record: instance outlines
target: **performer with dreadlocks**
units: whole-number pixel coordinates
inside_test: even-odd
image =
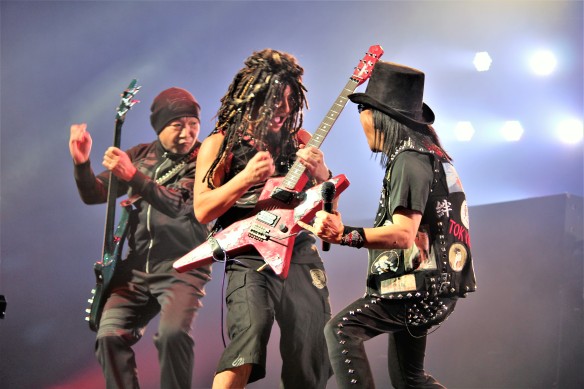
[[[307,106],[304,87],[301,81],[303,70],[292,55],[270,49],[254,52],[245,62],[245,66],[237,74],[221,102],[216,128],[203,143],[198,157],[194,188],[195,194],[194,211],[198,220],[206,223],[216,219],[222,228],[249,216],[267,179],[273,176],[284,176],[296,158],[305,166],[314,183],[322,183],[331,176],[321,151],[312,147],[302,148],[310,136],[301,128],[303,107]],[[267,345],[274,319],[278,322],[281,334],[280,349],[283,364],[281,379],[283,388],[324,388],[331,373],[323,331],[325,323],[330,319],[330,305],[323,264],[316,248],[314,235],[304,231],[296,237],[288,276],[284,281],[269,268],[257,271],[264,262],[255,249],[240,254],[226,264],[228,282],[226,294],[227,311],[227,323],[230,341],[219,362],[213,388],[242,388],[247,384],[265,377]]]
[[[339,388],[375,388],[363,342],[383,333],[389,333],[388,363],[392,385],[397,388],[444,388],[423,369],[428,329],[443,322],[454,308],[458,298],[476,290],[471,252],[467,203],[460,180],[432,125],[435,113],[423,102],[424,73],[402,65],[379,61],[375,66],[365,92],[348,95],[351,101],[358,104],[361,124],[371,151],[382,153],[381,163],[386,169],[378,213],[373,228],[343,226],[340,213],[317,212],[313,226],[299,223],[326,241],[355,248],[368,247],[369,259],[366,294],[343,309],[327,324],[325,331],[330,359]]]

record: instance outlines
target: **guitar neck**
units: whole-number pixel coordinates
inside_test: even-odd
[[[319,148],[330,131],[342,111],[346,105],[348,98],[347,96],[353,92],[359,84],[358,80],[351,77],[335,101],[311,138],[305,147],[314,147]],[[300,191],[302,188],[297,187],[305,171],[306,167],[298,161],[295,161],[288,173],[282,181],[282,186],[289,190],[296,191]]]
[[[102,255],[102,259],[107,253],[111,253],[115,245],[114,238],[114,229],[115,221],[116,203],[118,188],[118,179],[114,174],[110,172],[109,184],[108,185],[107,204],[105,225],[104,232],[104,245]],[[124,120],[124,116],[116,119],[115,124],[113,146],[119,148],[121,143],[121,131]]]
[[[114,238],[114,224],[116,203],[118,188],[118,179],[110,172],[107,199],[107,205],[104,236],[104,245],[102,254],[102,258],[105,258],[105,255],[111,253],[114,248],[115,243]],[[122,94],[121,101],[116,111],[116,116],[114,129],[113,146],[119,148],[121,143],[121,131],[127,112],[139,101],[133,99],[141,87],[137,85],[137,80],[133,79]]]

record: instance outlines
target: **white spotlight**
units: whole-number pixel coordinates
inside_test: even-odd
[[[462,141],[470,141],[474,135],[475,131],[470,121],[462,121],[457,123],[454,130],[457,140]]]
[[[503,124],[502,133],[503,137],[508,141],[516,141],[520,140],[523,134],[524,130],[520,122],[518,121],[508,121]]]
[[[541,76],[546,76],[550,74],[555,70],[557,63],[556,56],[550,51],[546,50],[542,50],[537,52],[532,56],[530,61],[530,65],[534,73]]]
[[[570,144],[574,144],[582,141],[584,136],[583,121],[576,119],[568,119],[559,123],[556,130],[557,130],[558,135],[563,142]]]
[[[492,60],[488,52],[479,52],[475,54],[475,56],[473,62],[474,65],[476,70],[480,72],[484,71],[488,71],[492,62]]]

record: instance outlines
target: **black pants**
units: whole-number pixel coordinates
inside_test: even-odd
[[[352,388],[374,389],[375,385],[363,342],[383,333],[389,333],[388,358],[388,367],[392,385],[396,388],[444,388],[435,379],[424,371],[424,364],[427,330],[430,326],[444,320],[454,307],[456,300],[442,299],[443,313],[434,317],[428,324],[417,326],[412,324],[406,325],[416,307],[416,302],[395,301],[365,296],[355,301],[330,320],[325,328],[325,335],[330,359],[339,389]]]
[[[190,389],[194,362],[194,342],[190,334],[191,326],[197,311],[202,305],[200,301],[204,294],[204,286],[209,279],[209,275],[198,271],[182,273],[169,269],[168,271],[151,274],[128,269],[126,280],[118,283],[105,305],[96,340],[96,355],[101,365],[108,389],[118,388],[123,389],[139,388],[135,358],[132,346],[141,339],[148,322],[160,312],[160,323],[154,338],[154,342],[158,350],[161,375],[161,387],[167,389],[175,388]]]

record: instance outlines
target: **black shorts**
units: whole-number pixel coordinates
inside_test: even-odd
[[[242,262],[228,265],[228,285],[226,295],[226,302],[228,309],[227,320],[230,342],[222,355],[217,370],[219,372],[245,364],[253,364],[249,383],[265,377],[267,353],[267,346],[274,319],[278,322],[281,334],[282,378],[285,387],[324,388],[331,373],[323,330],[331,315],[326,277],[322,263],[306,264],[291,263],[288,278],[282,281],[271,269],[265,269],[260,272],[256,270],[264,261],[238,258]]]

